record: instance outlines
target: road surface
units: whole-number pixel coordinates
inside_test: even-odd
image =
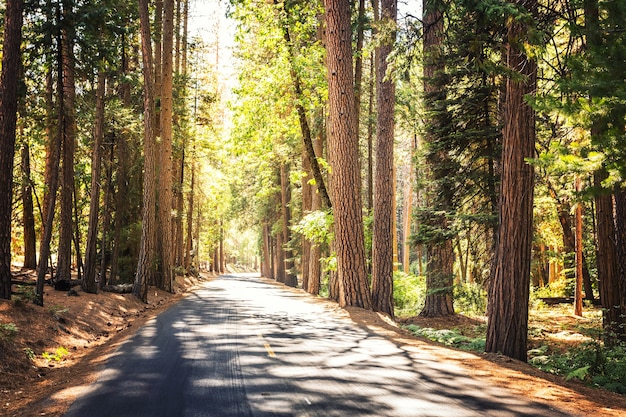
[[[436,362],[430,357],[414,351],[408,352],[387,339],[363,329],[322,303],[249,274],[225,275],[212,281],[148,323],[116,352],[98,380],[70,408],[65,417],[191,417],[342,416],[400,417],[407,416],[465,417],[476,416],[531,416],[552,417],[567,415],[523,398],[516,398],[507,391],[466,376],[466,371],[453,364]]]

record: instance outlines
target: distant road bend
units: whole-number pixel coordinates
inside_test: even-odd
[[[553,417],[567,415],[467,376],[464,370],[452,364],[435,362],[417,352],[408,352],[387,339],[368,332],[306,295],[287,291],[252,274],[225,275],[210,282],[147,324],[116,352],[99,378],[71,407],[64,417],[190,417],[195,416],[236,417],[295,416],[299,417],[330,416],[412,417],[417,416],[457,417],[484,416],[530,416]]]

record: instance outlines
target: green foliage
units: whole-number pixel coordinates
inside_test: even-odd
[[[426,284],[425,277],[411,274],[406,274],[401,271],[395,271],[394,276],[393,295],[395,311],[395,316],[415,316],[420,312],[424,305],[426,294]]]
[[[415,325],[409,325],[405,327],[416,335],[449,346],[469,351],[484,351],[485,347],[485,337],[472,338],[462,335],[457,330],[443,329],[439,330],[431,328],[425,328]]]
[[[626,394],[626,344],[623,343],[613,347],[608,347],[597,340],[584,343],[577,347],[571,348],[564,352],[548,354],[547,346],[529,351],[529,363],[547,372],[564,376],[568,379],[578,379],[589,385],[599,387],[622,394]]]
[[[568,290],[569,286],[568,280],[564,278],[554,281],[542,287],[531,288],[531,300],[535,299],[555,297],[566,297],[571,295]]]
[[[13,323],[2,323],[4,324],[0,324],[0,341],[10,341],[14,338],[18,331],[18,330],[17,326]]]
[[[16,290],[12,299],[13,299],[14,304],[19,305],[30,302],[32,302],[36,299],[35,292],[35,286],[17,285]]]
[[[475,315],[483,315],[486,313],[487,305],[487,293],[483,286],[476,283],[467,283],[455,286],[454,293],[454,302],[455,310],[466,314]]]
[[[292,228],[293,231],[302,235],[314,243],[327,247],[333,238],[333,225],[334,219],[331,212],[322,210],[318,210],[307,214],[296,224]]]

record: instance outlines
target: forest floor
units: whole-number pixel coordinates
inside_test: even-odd
[[[95,380],[109,357],[122,342],[129,337],[148,320],[173,305],[204,280],[215,279],[211,276],[204,275],[199,279],[177,277],[176,290],[173,294],[150,288],[148,305],[141,303],[130,294],[101,293],[96,295],[84,293],[78,289],[78,296],[68,296],[47,286],[43,308],[16,297],[11,302],[0,300],[0,416],[12,417],[61,416],[87,385]],[[457,362],[467,369],[468,374],[506,388],[514,394],[550,404],[574,415],[589,416],[626,416],[626,397],[599,389],[590,388],[577,381],[567,381],[563,378],[545,373],[527,364],[494,354],[472,353],[449,348],[413,336],[397,324],[376,313],[355,308],[348,308],[347,313],[353,321],[369,330],[386,336],[405,349],[425,349],[443,361]],[[542,344],[548,339],[551,349],[567,349],[579,341],[563,336],[570,333],[566,329],[579,323],[575,318],[559,312],[558,317],[549,315],[531,318],[530,329],[541,328]],[[411,318],[400,320],[405,324],[412,323],[424,327],[473,331],[480,320],[458,315],[450,318],[440,319]],[[315,302],[326,303],[331,301],[314,297]],[[531,337],[531,344],[540,343]],[[290,291],[302,291],[297,289],[285,288]]]

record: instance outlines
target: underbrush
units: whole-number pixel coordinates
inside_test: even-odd
[[[529,351],[529,363],[540,369],[553,374],[564,376],[568,379],[578,379],[589,385],[603,388],[621,394],[626,394],[626,343],[621,343],[610,347],[599,341],[595,340],[583,343],[564,352],[551,352],[547,345],[543,345],[538,348]]]

